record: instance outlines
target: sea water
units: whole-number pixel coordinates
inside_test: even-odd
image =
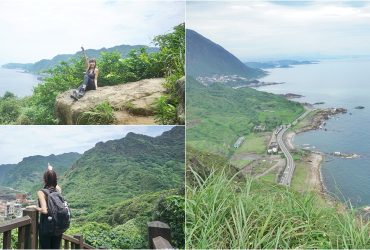
[[[323,61],[316,64],[301,65],[290,68],[280,68],[269,70],[269,75],[261,80],[268,82],[285,82],[284,84],[261,87],[258,90],[279,94],[290,93],[299,94],[305,96],[295,101],[312,103],[320,102],[326,103],[315,107],[342,107],[348,110],[347,114],[337,116],[327,121],[326,130],[318,130],[302,133],[296,136],[294,140],[295,145],[302,148],[307,146],[327,154],[322,165],[322,172],[325,185],[328,191],[343,201],[349,201],[355,206],[361,206],[370,205],[370,59],[353,59],[349,60],[341,60]],[[350,159],[339,158],[329,155],[335,152],[346,153],[350,154],[354,153],[360,155],[360,158]],[[364,106],[366,109],[355,109],[356,106]]]
[[[32,95],[33,87],[37,85],[40,81],[36,78],[39,76],[33,74],[25,73],[21,70],[0,68],[0,96],[3,96],[5,92],[9,91],[19,97],[29,96]]]

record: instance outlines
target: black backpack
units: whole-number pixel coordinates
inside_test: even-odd
[[[41,190],[45,195],[47,204],[48,214],[44,216],[44,219],[40,221],[41,225],[40,226],[40,233],[44,235],[55,236],[61,235],[70,227],[71,213],[68,204],[62,196],[61,193],[53,189],[49,190],[50,189],[43,189]]]

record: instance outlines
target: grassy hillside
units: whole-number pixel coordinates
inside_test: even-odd
[[[49,163],[53,166],[59,177],[63,175],[66,170],[71,167],[74,162],[81,156],[77,153],[66,153],[61,155],[39,156],[41,155],[27,157],[7,171],[0,180],[1,180],[0,185],[11,187],[20,190],[28,192],[33,192],[42,187],[43,186],[43,182],[42,178],[43,174],[47,168],[47,164]]]
[[[226,155],[230,153],[233,144],[239,136],[244,136],[253,132],[253,128],[257,125],[265,125],[267,130],[271,131],[278,125],[291,122],[303,112],[303,107],[301,104],[287,100],[279,96],[259,91],[249,88],[234,89],[220,84],[216,84],[206,87],[197,82],[194,78],[187,77],[187,143],[198,150]]]
[[[264,70],[250,68],[244,64],[236,57],[219,45],[204,37],[193,30],[187,29],[186,32],[186,64],[187,74],[195,77],[200,76],[211,76],[215,74],[228,75],[238,75],[251,79],[264,75]]]
[[[288,249],[292,248],[309,249],[333,249],[352,248],[357,249],[370,247],[369,228],[369,223],[355,216],[355,212],[351,210],[338,212],[335,208],[323,206],[313,193],[297,193],[288,188],[272,184],[264,181],[247,179],[242,182],[238,182],[221,173],[212,173],[206,178],[202,179],[198,178],[198,184],[194,186],[188,186],[186,203],[187,211],[186,244],[188,249],[209,249],[216,248],[237,249],[241,248],[248,249]]]
[[[57,55],[51,59],[43,59],[34,63],[29,63],[25,64],[19,63],[10,63],[3,65],[4,68],[15,69],[23,69],[30,72],[36,73],[44,71],[53,68],[59,64],[59,63],[68,61],[73,58],[78,59],[84,54],[80,51],[73,54],[65,54]],[[142,48],[146,48],[149,53],[156,52],[158,51],[158,48],[150,47],[142,45],[120,45],[109,48],[93,49],[87,49],[86,52],[89,58],[98,58],[101,56],[101,52],[119,52],[122,57],[126,57],[130,51],[134,49],[138,50]]]

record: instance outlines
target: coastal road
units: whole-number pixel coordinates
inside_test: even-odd
[[[283,136],[286,131],[290,126],[283,125],[283,129],[278,133],[277,138],[277,142],[280,148],[284,154],[286,158],[286,166],[283,173],[281,179],[280,177],[279,183],[283,185],[290,186],[294,171],[295,167],[294,161],[292,156],[286,146],[283,139]]]
[[[293,175],[295,168],[295,164],[293,158],[284,142],[283,138],[284,134],[290,127],[290,125],[283,125],[283,129],[278,133],[277,138],[277,142],[280,148],[284,154],[286,158],[286,166],[282,175],[279,181],[279,183],[283,185],[290,186]],[[306,111],[293,122],[292,123],[294,126],[298,122],[304,118],[311,112],[316,109],[307,109]]]

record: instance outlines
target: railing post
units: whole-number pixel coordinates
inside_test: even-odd
[[[23,212],[23,216],[29,216],[31,219],[31,223],[30,225],[25,227],[25,243],[24,248],[27,249],[38,249],[38,212],[36,209],[32,208],[26,208]]]
[[[11,249],[11,230],[4,232],[3,235],[3,249]]]
[[[17,248],[20,249],[25,249],[25,239],[26,227],[29,226],[28,224],[27,226],[25,226],[18,228],[18,239]]]
[[[79,249],[83,249],[84,247],[83,236],[79,234],[74,235],[72,236],[77,239],[78,241],[79,239],[78,247]]]
[[[160,236],[165,239],[170,243],[171,243],[171,236],[170,227],[165,223],[158,221],[154,221],[152,222],[148,222],[148,233],[149,247],[150,249],[154,249],[153,239],[159,236]]]
[[[70,245],[68,240],[64,240],[64,249],[69,249],[69,245]]]

